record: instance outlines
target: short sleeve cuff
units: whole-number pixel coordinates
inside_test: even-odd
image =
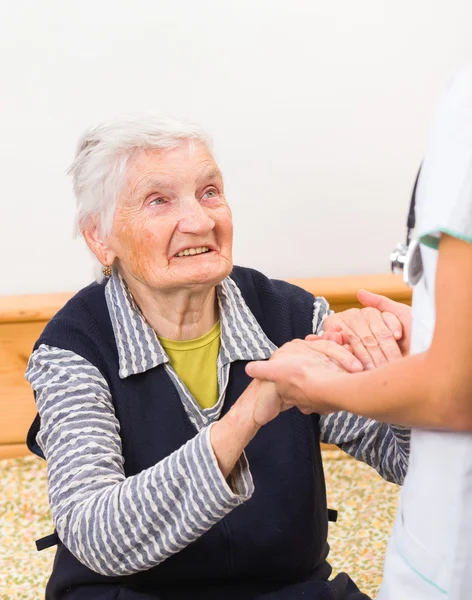
[[[446,228],[438,228],[437,230],[428,232],[421,235],[419,239],[422,244],[430,248],[438,250],[441,233],[457,239],[472,243],[472,232],[470,236],[463,233]]]

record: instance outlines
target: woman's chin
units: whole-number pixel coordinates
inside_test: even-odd
[[[180,281],[183,285],[193,284],[201,284],[216,285],[228,276],[232,269],[232,263],[220,256],[214,256],[199,260],[200,257],[185,257],[178,263],[173,265],[175,270],[173,279],[178,286]],[[188,263],[184,262],[188,258]]]

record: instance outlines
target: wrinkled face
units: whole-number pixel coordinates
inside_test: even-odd
[[[167,289],[184,286],[205,285],[215,285],[228,275],[232,268],[232,214],[224,196],[222,175],[212,156],[203,144],[187,142],[176,148],[169,150],[143,151],[129,162],[127,181],[117,206],[111,235],[106,242],[118,262],[124,278],[128,281],[134,278],[152,289]]]

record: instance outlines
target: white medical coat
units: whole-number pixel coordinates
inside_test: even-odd
[[[394,529],[388,548],[385,562],[384,579],[377,600],[472,600],[472,435],[420,430],[412,430],[409,469],[402,491]],[[450,83],[439,105],[433,125],[418,184],[416,210],[416,235],[421,242],[419,249],[423,263],[423,274],[413,291],[413,308],[412,353],[424,352],[431,344],[435,322],[435,282],[439,239],[442,232],[472,243],[472,67],[459,71]]]

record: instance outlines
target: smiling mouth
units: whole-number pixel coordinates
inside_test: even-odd
[[[211,252],[210,248],[203,246],[204,247],[190,248],[186,249],[182,251],[175,255],[177,257],[181,257],[194,256],[204,254]]]

